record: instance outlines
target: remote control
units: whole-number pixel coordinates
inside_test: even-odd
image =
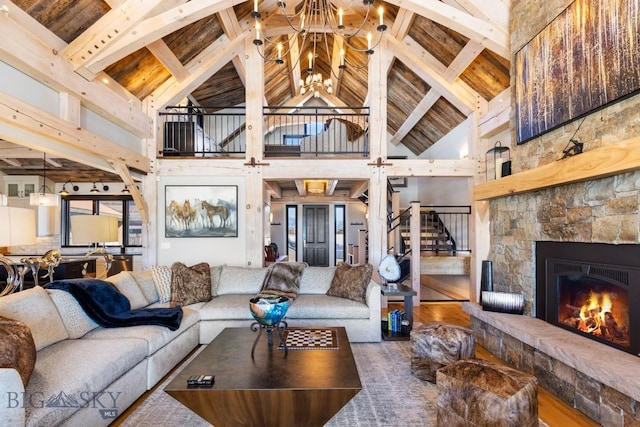
[[[212,387],[215,377],[212,375],[192,375],[187,381],[188,387]]]

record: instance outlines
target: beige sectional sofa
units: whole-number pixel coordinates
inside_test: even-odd
[[[249,299],[258,292],[267,268],[254,269],[225,266],[211,268],[212,300],[184,306],[181,327],[176,332],[160,326],[138,326],[119,328],[102,328],[90,319],[71,295],[64,291],[38,287],[0,298],[0,316],[22,321],[31,329],[37,352],[35,367],[26,388],[15,368],[0,368],[0,425],[7,426],[105,426],[146,391],[150,389],[198,345],[210,343],[225,327],[249,327],[253,321],[249,309]],[[366,304],[326,295],[336,267],[307,267],[301,279],[299,296],[289,309],[285,319],[290,326],[344,326],[351,342],[367,342],[380,341],[380,286],[371,280],[366,291]],[[133,308],[168,306],[165,283],[150,271],[121,273],[108,279],[128,298]]]

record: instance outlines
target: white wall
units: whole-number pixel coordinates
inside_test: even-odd
[[[0,91],[5,93],[15,98],[19,99],[53,115],[59,115],[59,97],[58,92],[54,90],[16,69],[4,62],[0,61]]]

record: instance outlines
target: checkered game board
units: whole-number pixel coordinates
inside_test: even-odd
[[[335,329],[305,329],[289,328],[284,333],[287,349],[296,349],[309,350],[313,349],[326,350],[333,350],[338,349],[337,335]],[[277,348],[284,349],[281,345]]]

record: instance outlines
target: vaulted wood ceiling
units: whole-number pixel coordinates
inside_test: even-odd
[[[243,54],[231,55],[227,61],[215,61],[215,67],[204,67],[208,59],[220,53],[232,43],[242,53],[245,39],[252,40],[254,36],[253,0],[144,0],[14,0],[13,4],[62,40],[65,47],[58,53],[73,63],[76,72],[89,80],[106,77],[116,82],[141,101],[162,92],[182,93],[188,87],[188,95],[201,106],[237,105],[245,102],[245,72]],[[384,35],[389,50],[387,81],[387,129],[393,144],[402,144],[418,156],[462,122],[474,111],[486,109],[489,102],[509,87],[508,30],[509,0],[390,0],[374,2],[373,7],[383,6],[388,29]],[[338,70],[334,45],[341,41],[329,34],[326,39],[330,57],[321,52],[317,59],[316,70],[333,77],[334,94],[324,99],[333,105],[355,106],[368,104],[368,85],[367,66]],[[265,105],[296,105],[304,99],[299,93],[300,66],[289,56],[282,65],[265,61]],[[286,40],[286,22],[282,18],[277,0],[259,0],[263,30],[272,39]],[[25,173],[18,165],[30,164],[25,158],[4,156],[0,150],[0,170],[10,174]],[[366,9],[361,0],[335,0],[340,4],[353,4],[353,12],[348,18],[349,24],[362,22]],[[344,45],[348,62],[363,63],[367,57]],[[286,8],[293,11],[302,0],[287,0]],[[69,176],[75,166],[67,162],[61,166]],[[352,39],[351,43],[366,47],[366,40]],[[375,29],[377,14],[365,25]],[[82,173],[72,179],[92,181],[97,178],[82,179]],[[300,51],[301,46],[295,46],[291,52]],[[276,48],[267,46],[265,54]]]

